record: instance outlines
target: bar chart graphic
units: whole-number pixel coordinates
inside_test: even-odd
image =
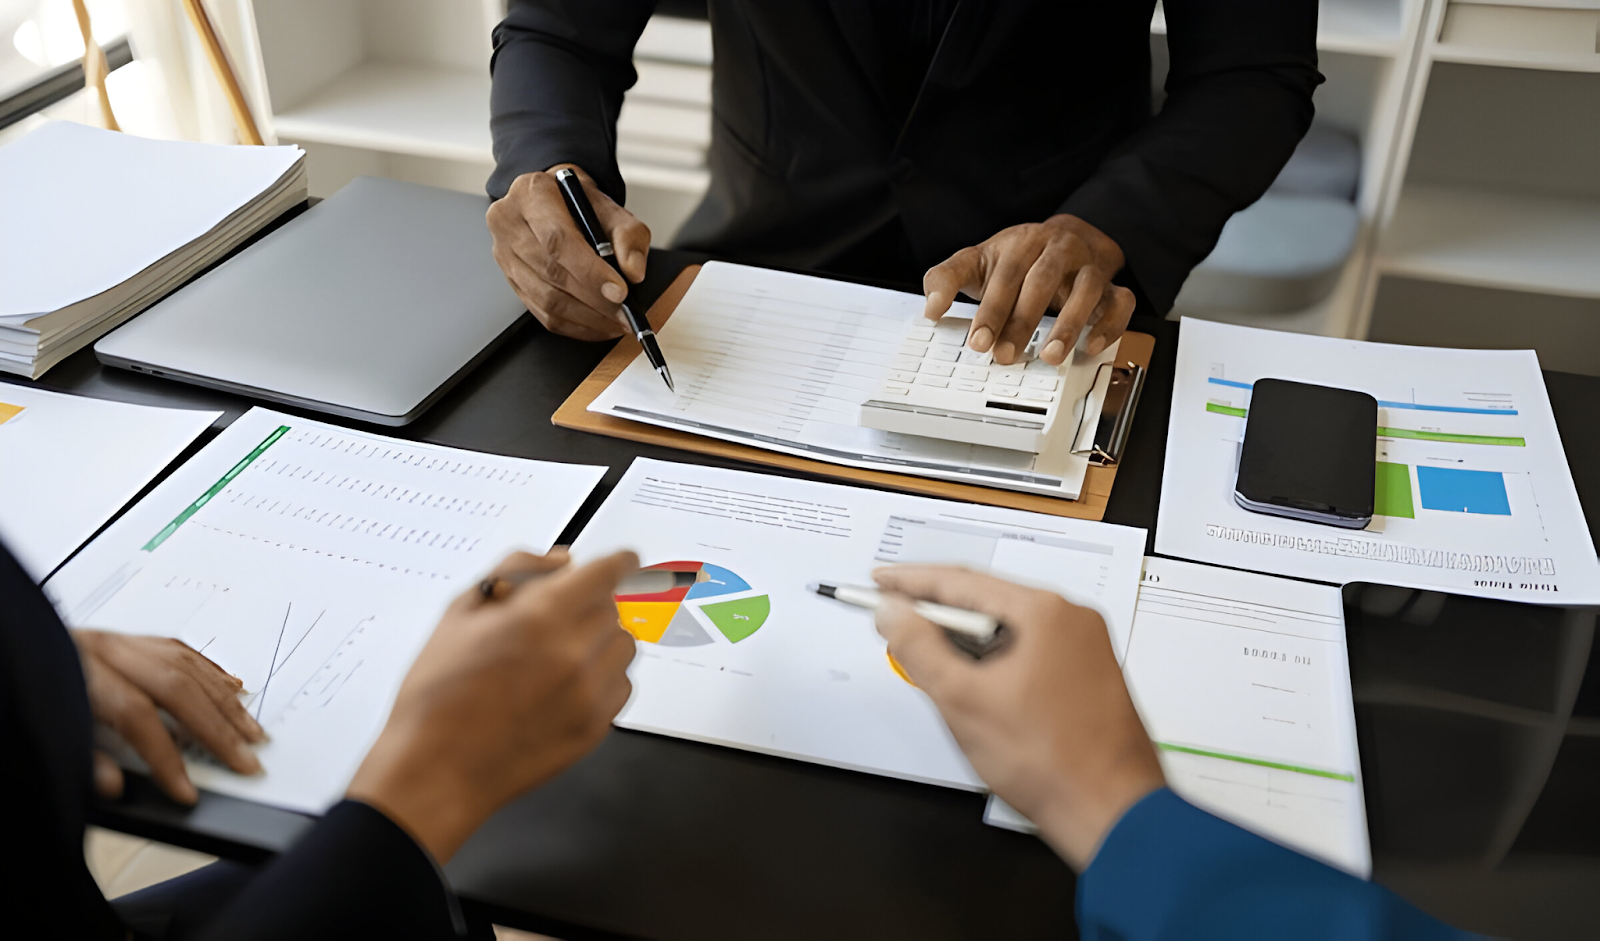
[[[670,574],[670,580],[662,579],[659,591],[616,595],[621,625],[640,641],[664,646],[687,647],[714,644],[718,635],[730,643],[738,643],[752,636],[764,625],[770,613],[770,597],[756,592],[749,583],[727,568],[697,561],[670,561],[648,566],[643,571]]]
[[[1512,515],[1504,475],[1498,472],[1446,467],[1418,466],[1416,469],[1422,505],[1425,509],[1488,515]]]
[[[1404,464],[1382,461],[1376,461],[1375,515],[1411,519],[1415,518],[1412,491],[1410,467]]]
[[[1415,520],[1419,509],[1480,516],[1513,516],[1506,475],[1501,470],[1466,467],[1433,466],[1380,459],[1376,463],[1375,516]],[[1526,448],[1526,438],[1515,434],[1469,432],[1436,428],[1405,428],[1380,425],[1376,429],[1381,448],[1387,453],[1396,445],[1414,442],[1421,446],[1445,444],[1485,446],[1468,450],[1474,461],[1493,460],[1499,450]],[[1446,421],[1452,416],[1490,416],[1505,421],[1518,416],[1510,395],[1475,393],[1469,405],[1436,405],[1379,399],[1379,407],[1407,412],[1442,413]],[[1207,378],[1208,386],[1216,390],[1204,406],[1207,413],[1247,419],[1247,397],[1254,384],[1212,376]],[[1411,454],[1436,459],[1433,454]],[[1458,463],[1467,463],[1468,458],[1458,458]]]

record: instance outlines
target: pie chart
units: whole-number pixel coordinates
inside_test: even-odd
[[[666,646],[687,647],[718,643],[718,636],[735,645],[756,633],[770,614],[770,600],[767,594],[757,594],[742,577],[721,566],[697,561],[671,561],[648,566],[625,581],[616,597],[621,625],[640,641]]]

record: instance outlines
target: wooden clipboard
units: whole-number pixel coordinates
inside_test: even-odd
[[[1090,465],[1079,500],[1072,500],[902,474],[856,468],[814,460],[591,412],[587,408],[641,351],[633,338],[624,337],[551,417],[554,424],[561,427],[840,479],[890,489],[1061,516],[1101,520],[1116,476],[1116,467]],[[646,314],[653,328],[659,331],[686,293],[701,266],[695,264],[684,269]],[[1120,360],[1148,368],[1155,338],[1147,334],[1126,333],[1119,348]]]

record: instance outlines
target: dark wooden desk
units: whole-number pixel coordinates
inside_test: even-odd
[[[449,876],[467,902],[498,922],[571,938],[618,936],[662,938],[1073,937],[1073,874],[1036,840],[983,826],[980,796],[620,730],[564,776],[501,811],[448,865]],[[718,464],[702,457],[554,428],[548,417],[608,349],[551,336],[530,320],[509,343],[408,429],[376,431],[447,445],[522,457],[608,465],[611,470],[564,538],[574,536],[635,455]],[[1592,853],[1540,864],[1539,877],[1445,847],[1418,858],[1409,844],[1396,856],[1376,842],[1377,878],[1462,926],[1504,933],[1591,916],[1600,904],[1600,864]],[[234,858],[258,859],[285,846],[310,824],[306,817],[210,793],[185,812],[135,781],[124,800],[98,809],[99,824]],[[1148,529],[1153,543],[1178,326],[1146,316],[1133,325],[1158,339],[1148,386],[1105,519]],[[124,401],[224,410],[223,425],[250,407],[250,400],[99,366],[87,350],[54,369],[39,386]],[[1600,507],[1600,379],[1550,374],[1547,379],[1585,503]],[[634,296],[647,305],[695,255],[653,252],[649,278]],[[1600,845],[1600,817],[1591,812],[1592,847]],[[1600,716],[1600,690],[1589,696]]]

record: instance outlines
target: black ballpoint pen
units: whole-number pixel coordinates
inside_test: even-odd
[[[609,236],[602,227],[583,189],[581,181],[571,169],[561,168],[555,172],[556,180],[570,213],[592,248],[621,276],[622,270]],[[624,316],[650,362],[670,390],[675,391],[675,387],[657,339],[647,320],[642,315],[636,314],[625,302],[620,305]]]

